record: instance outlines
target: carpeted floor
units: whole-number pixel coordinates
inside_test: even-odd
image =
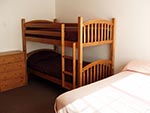
[[[54,109],[53,111],[54,106],[54,102],[57,96],[65,92],[65,90],[56,85],[49,82],[40,78],[33,76],[31,76],[29,80],[29,82],[27,86],[25,86],[11,90],[4,92],[0,93],[0,113],[54,113]]]

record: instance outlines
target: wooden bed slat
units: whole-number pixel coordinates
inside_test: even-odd
[[[91,42],[95,41],[93,39],[93,34],[94,36],[93,31],[93,25],[91,23],[91,32],[90,30],[91,34],[90,32],[91,36],[90,35],[91,38]]]
[[[94,27],[95,25],[94,29],[95,33],[94,32],[95,37],[94,38],[94,42],[98,41],[97,40],[97,24],[95,22]]]
[[[74,75],[70,72],[66,71],[62,72],[67,75],[73,76]]]
[[[32,20],[30,21],[25,23],[26,25],[31,24],[32,24],[45,23],[45,24],[48,23],[53,23],[53,21],[45,20]]]
[[[88,25],[87,28],[88,35],[87,36],[87,41],[89,44],[90,40],[90,25]]]
[[[106,39],[106,35],[107,37],[106,32],[107,34],[106,29],[107,25],[105,23],[104,25],[104,36],[103,40],[105,41]]]
[[[48,36],[52,36],[61,37],[61,32],[51,31],[47,31],[33,30],[26,30],[26,32],[25,33],[29,35],[35,35]]]
[[[96,23],[106,24],[113,25],[112,21],[99,19],[91,19],[93,20],[88,20],[83,22],[83,25],[87,25],[93,23],[91,24]]]
[[[109,36],[110,38],[109,33],[110,29],[109,31],[109,25],[107,25],[107,26],[106,30],[107,28],[106,33],[106,40],[110,40]]]
[[[91,43],[84,43],[83,46],[84,47],[96,46],[106,44],[110,44],[114,41],[110,40],[107,40],[109,41],[103,41]]]
[[[55,29],[53,28],[57,29],[56,28],[60,30],[61,26],[61,24],[53,23],[47,23],[49,24],[45,23],[47,24],[41,23],[37,24],[33,23],[30,23],[25,25],[26,27],[27,28],[44,28]]]
[[[101,28],[99,23],[98,26],[98,41],[100,41],[100,28]]]
[[[109,37],[111,41],[112,39],[112,25],[110,25],[110,26],[109,30],[110,28]]]
[[[110,60],[98,60],[100,61],[91,62],[93,63],[89,64],[83,68],[82,72],[84,76],[82,76],[83,83],[84,85],[97,81],[105,78],[111,76],[110,72],[112,63]]]
[[[103,24],[101,24],[101,41],[103,41]]]
[[[92,81],[96,81],[96,66],[98,65],[95,65],[94,68],[94,79],[93,77],[94,80]]]
[[[83,36],[83,43],[86,43],[86,26],[83,27],[83,33],[84,31]]]

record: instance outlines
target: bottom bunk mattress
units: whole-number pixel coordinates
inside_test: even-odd
[[[136,67],[132,65],[130,69],[129,68],[124,70],[124,71],[102,80],[82,87],[72,90],[60,95],[56,99],[54,108],[56,113],[150,113],[150,64],[149,62],[149,67],[145,66],[144,69],[138,69],[142,67],[143,66],[136,66]],[[131,68],[133,69],[135,70],[131,70]]]
[[[27,67],[29,68],[37,71],[59,79],[61,79],[61,65],[62,67],[61,60],[61,54],[58,53],[54,51],[48,50],[44,50],[36,52],[28,57],[27,62]],[[71,72],[74,70],[72,69],[73,63],[71,59],[66,59],[65,62],[65,67],[67,71]],[[67,76],[66,79],[66,81],[71,82],[72,80],[73,79],[69,76]],[[85,66],[90,63],[87,62],[84,62],[84,66]]]

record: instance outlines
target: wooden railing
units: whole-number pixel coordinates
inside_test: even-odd
[[[60,37],[61,40],[61,23],[57,23],[49,21],[43,20],[44,21],[40,20],[39,21],[37,20],[35,21],[27,22],[25,25],[25,34],[28,35],[34,35],[39,36],[37,35],[41,36]]]
[[[109,21],[110,20],[106,20],[96,19],[87,21],[83,21],[83,19],[84,18],[80,17],[78,19],[78,71],[79,69],[78,75],[79,83],[78,81],[79,86],[84,86],[82,85],[88,84],[95,81],[105,78],[113,74],[114,66],[114,41],[115,23],[115,18],[113,18]],[[110,59],[108,60],[103,60],[102,62],[96,61],[93,63],[85,67],[83,67],[83,48],[85,47],[101,45],[103,44],[110,44]]]
[[[91,21],[87,21],[83,23],[83,32],[82,36],[83,34],[82,38],[83,46],[94,46],[100,44],[112,43],[112,31],[113,25],[110,21],[102,20],[89,20]]]
[[[82,75],[82,85],[84,85],[95,82],[96,81],[103,79],[112,75],[112,62],[109,60],[100,60],[93,62],[83,68]]]

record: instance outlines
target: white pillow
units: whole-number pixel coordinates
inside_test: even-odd
[[[127,64],[123,69],[123,71],[131,71],[145,74],[150,75],[150,61],[139,61],[135,60],[137,61],[132,61]]]

